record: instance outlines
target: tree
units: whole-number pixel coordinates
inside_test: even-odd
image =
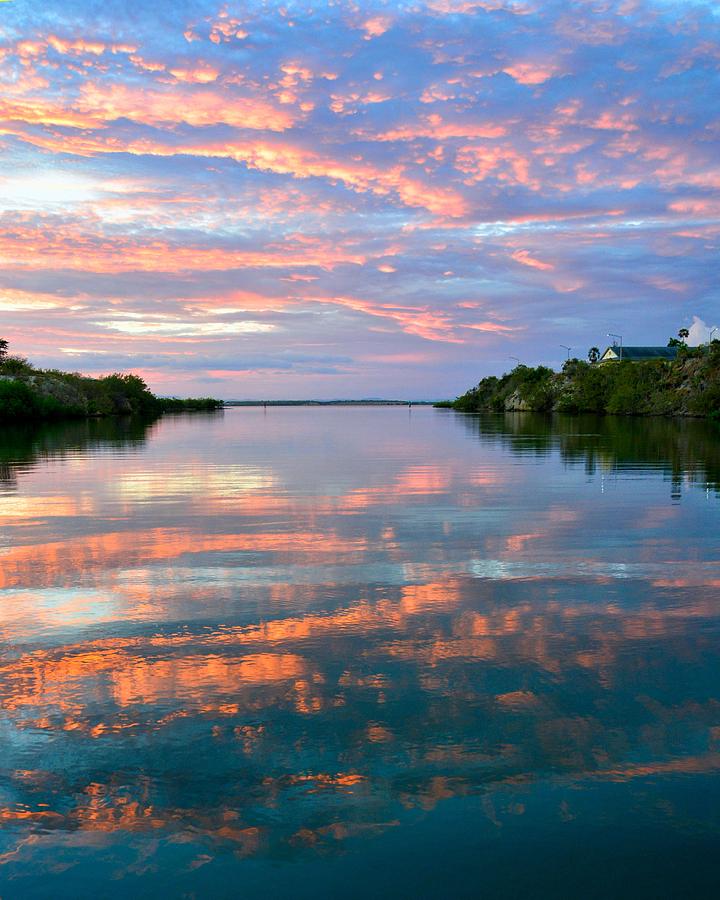
[[[689,336],[689,330],[686,328],[681,328],[678,333],[679,338],[684,342]]]
[[[595,363],[599,361],[600,355],[600,350],[596,347],[591,347],[588,353],[588,359],[590,363]]]
[[[8,341],[4,339],[0,339],[0,364],[7,357],[8,349]]]
[[[0,367],[4,375],[12,376],[30,374],[34,372],[34,368],[25,357],[5,354],[0,360]]]

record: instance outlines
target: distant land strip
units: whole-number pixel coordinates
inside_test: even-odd
[[[225,400],[223,406],[228,407],[303,406],[413,406],[433,406],[437,401],[430,400],[396,400],[374,399],[348,400],[337,399],[333,400]]]

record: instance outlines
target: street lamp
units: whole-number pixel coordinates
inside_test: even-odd
[[[717,326],[711,328],[709,338],[709,343],[712,343],[713,339],[713,334],[717,331],[719,330]]]
[[[607,336],[611,336],[611,337],[619,339],[620,343],[620,347],[622,347],[622,339],[623,341],[622,335],[611,333],[607,333]],[[616,345],[617,345],[615,341],[614,343]]]
[[[508,357],[514,359],[517,363],[518,367],[521,363],[521,362],[519,358],[515,356],[510,356]]]
[[[560,346],[567,350],[567,359],[569,360],[570,357],[571,347],[566,345],[560,344]]]

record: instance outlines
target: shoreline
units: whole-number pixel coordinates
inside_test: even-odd
[[[586,362],[575,358],[568,359],[559,372],[544,366],[531,367],[519,364],[511,371],[499,376],[486,376],[474,387],[454,400],[442,401],[435,406],[468,413],[533,412],[537,413],[590,414],[627,417],[692,418],[720,420],[720,341],[697,348],[679,346],[676,358],[669,360],[659,358],[645,361]]]
[[[713,414],[698,414],[687,412],[671,413],[647,412],[615,412],[583,410],[579,411],[571,411],[554,409],[546,410],[518,409],[508,409],[498,410],[490,408],[480,408],[472,410],[466,410],[457,408],[453,405],[454,401],[444,401],[440,403],[433,404],[433,408],[449,410],[460,413],[465,416],[500,416],[509,415],[542,416],[549,419],[559,416],[575,419],[592,416],[604,419],[652,419],[685,421],[689,420],[715,422],[720,423],[720,418]]]
[[[361,407],[392,406],[406,407],[411,406],[434,406],[440,401],[426,400],[346,400],[338,399],[336,400],[229,400],[223,401],[223,408],[236,407],[324,407],[331,406],[338,407],[357,406]]]
[[[96,378],[55,370],[37,370],[24,360],[20,362],[23,371],[8,371],[6,359],[0,366],[0,422],[6,425],[59,420],[75,420],[134,416],[157,417],[167,413],[214,411],[223,408],[223,401],[212,398],[160,398],[151,392],[142,378],[136,375],[115,373],[101,378]]]

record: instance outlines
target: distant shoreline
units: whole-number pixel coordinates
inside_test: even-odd
[[[364,407],[381,406],[432,406],[438,401],[427,400],[306,400],[224,400],[224,407],[264,407],[311,406],[360,406]]]

